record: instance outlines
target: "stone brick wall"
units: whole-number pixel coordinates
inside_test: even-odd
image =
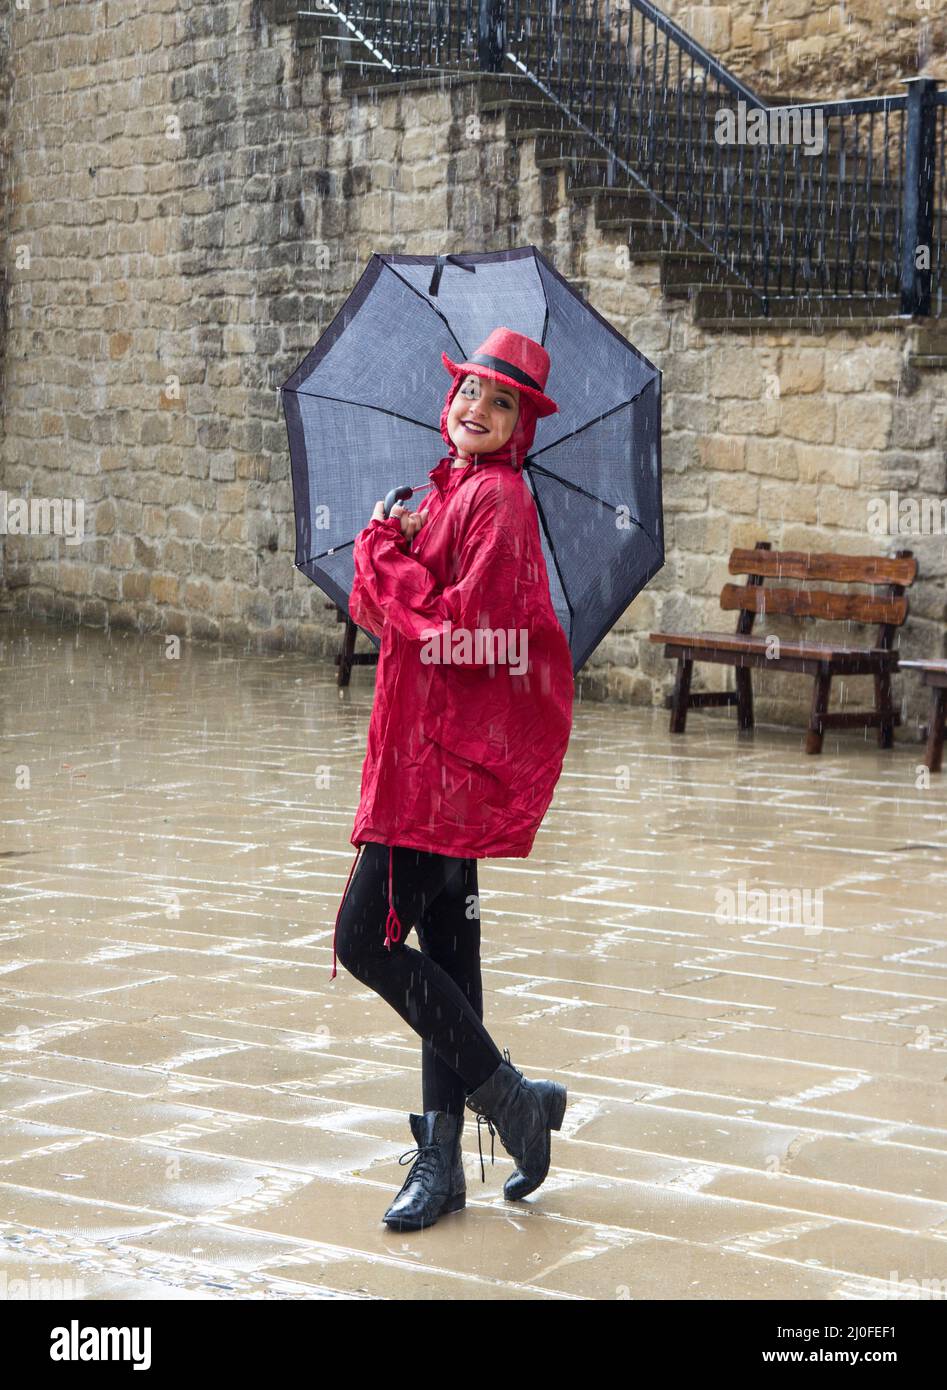
[[[3,404],[5,397],[5,364],[8,269],[7,257],[9,246],[7,234],[11,219],[12,153],[10,124],[13,71],[10,48],[10,29],[13,16],[12,9],[5,7],[0,13],[0,246],[6,254],[0,255],[0,433],[3,428]],[[5,561],[5,536],[0,532],[0,604],[3,596]]]
[[[588,219],[578,236],[595,306],[663,370],[662,462],[664,471],[667,564],[632,605],[592,662],[587,688],[649,704],[669,687],[671,665],[647,638],[648,631],[733,630],[735,614],[720,612],[719,597],[731,548],[770,538],[776,548],[875,554],[910,548],[918,557],[920,571],[901,645],[905,655],[947,654],[947,551],[943,534],[877,536],[868,527],[881,499],[919,497],[947,500],[947,395],[944,372],[919,373],[906,364],[907,338],[902,329],[867,332],[717,334],[694,326],[686,303],[661,298],[656,264],[628,262]],[[807,677],[761,672],[754,674],[758,716],[798,725],[806,719],[811,682]],[[766,618],[764,631],[787,639],[816,636],[808,621]],[[695,689],[724,690],[734,679],[724,666],[695,667]],[[836,694],[854,709],[871,705],[871,682],[857,678]],[[926,717],[926,701],[911,678],[902,683],[906,719]],[[862,630],[820,623],[820,632],[834,639],[866,640]]]
[[[946,494],[944,375],[907,368],[905,330],[807,335],[705,333],[692,323],[688,303],[663,299],[656,263],[629,261],[583,208],[570,206],[560,171],[537,171],[531,145],[506,142],[501,119],[479,112],[477,83],[365,96],[340,95],[338,76],[319,72],[314,50],[298,50],[274,3],[246,0],[186,6],[178,0],[89,0],[10,14],[10,207],[4,249],[8,320],[0,485],[12,496],[83,497],[86,539],[76,547],[59,538],[7,537],[0,603],[74,623],[132,625],[161,634],[333,652],[340,634],[321,593],[297,572],[286,433],[276,389],[328,324],[374,250],[426,253],[537,243],[565,275],[588,279],[591,302],[663,370],[668,563],[595,656],[582,690],[646,704],[660,700],[672,673],[647,631],[693,624],[732,627],[717,603],[730,547],[768,537],[779,546],[877,552],[891,547],[865,533],[868,498],[888,492]],[[923,565],[904,649],[925,654],[943,651],[947,562],[942,536],[906,539]],[[762,681],[757,716],[799,724],[809,705],[803,678]],[[913,680],[904,682],[908,717],[923,715],[926,703]],[[723,688],[726,672],[704,667],[694,687]],[[864,683],[854,682],[851,699],[864,702]]]
[[[689,0],[667,0],[659,7],[754,90],[771,99],[814,100],[902,92],[898,78],[929,75],[947,81],[947,8],[942,0],[770,0],[736,0],[728,5],[698,5]]]

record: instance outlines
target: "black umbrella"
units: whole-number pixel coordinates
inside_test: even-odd
[[[296,566],[346,612],[354,575],[352,547],[377,501],[399,487],[425,487],[427,473],[447,451],[438,424],[450,379],[441,362],[441,350],[460,362],[499,325],[527,335],[545,346],[552,362],[546,389],[560,411],[540,420],[522,472],[535,500],[553,605],[569,640],[576,672],[664,561],[661,485],[660,370],[597,313],[533,245],[500,252],[431,256],[374,253],[354,289],[323,335],[281,388],[289,439],[296,522]]]

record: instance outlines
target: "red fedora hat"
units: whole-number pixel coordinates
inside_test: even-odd
[[[544,391],[550,367],[550,358],[545,348],[530,338],[504,327],[494,329],[476,351],[463,362],[455,363],[442,351],[442,362],[453,375],[472,373],[497,380],[528,395],[536,405],[538,415],[542,418],[558,411],[558,406]]]

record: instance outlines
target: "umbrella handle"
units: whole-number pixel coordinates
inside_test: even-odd
[[[384,503],[384,514],[387,519],[395,503],[407,501],[418,491],[423,491],[431,487],[433,483],[430,481],[412,486],[404,485],[391,489],[386,496]]]
[[[396,503],[406,501],[412,497],[414,490],[411,486],[405,485],[393,488],[386,495],[384,506],[384,512],[385,518],[389,518],[392,508]]]

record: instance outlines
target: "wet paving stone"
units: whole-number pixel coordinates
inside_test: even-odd
[[[464,1124],[467,1206],[422,1233],[391,1233],[380,1218],[407,1173],[397,1158],[414,1146],[407,1113],[420,1110],[420,1041],[389,1007],[341,968],[330,981],[334,919],[354,854],[350,841],[374,682],[373,668],[357,668],[341,693],[330,661],[189,644],[170,662],[162,637],[70,629],[0,616],[0,742],[7,772],[0,793],[0,1272],[10,1290],[43,1281],[81,1299],[887,1299],[947,1286],[947,776],[919,777],[922,749],[902,732],[888,753],[858,734],[828,734],[821,758],[805,756],[800,731],[761,726],[746,736],[723,713],[693,714],[685,736],[669,735],[665,710],[580,702],[562,779],[529,859],[480,862],[485,1024],[528,1077],[551,1076],[568,1086],[569,1102],[546,1184],[518,1205],[501,1196],[512,1163],[498,1140],[481,1182],[475,1117]]]

